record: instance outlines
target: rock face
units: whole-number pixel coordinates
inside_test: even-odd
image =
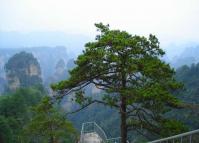
[[[28,53],[32,53],[34,56],[38,61],[40,65],[42,73],[42,79],[45,81],[47,81],[49,77],[53,75],[55,71],[55,67],[57,63],[60,59],[64,59],[64,61],[68,61],[68,58],[71,58],[71,55],[68,55],[67,52],[66,47],[58,46],[60,47],[34,47],[18,48],[12,49],[14,48],[1,48],[0,46],[0,76],[2,73],[4,77],[4,66],[10,58],[16,54],[21,52],[24,51]]]
[[[45,84],[49,85],[56,82],[67,79],[69,76],[68,71],[66,67],[66,63],[65,63],[64,59],[60,59],[60,61],[59,59],[55,66],[55,70],[54,74],[53,74],[49,77],[47,82]]]
[[[20,81],[18,77],[16,76],[10,77],[9,79],[9,75],[7,79],[8,79],[9,82],[10,80],[9,85],[9,89],[13,91],[14,90],[15,90],[20,87]]]
[[[40,72],[37,66],[33,64],[31,64],[26,71],[26,74],[32,76],[36,76],[40,74]]]
[[[2,77],[0,77],[0,86],[1,84],[0,89],[0,94],[1,96],[1,92],[2,94],[4,90],[4,85],[6,84],[6,80]]]
[[[18,88],[23,87],[28,87],[42,84],[41,73],[40,65],[39,64],[37,60],[32,54],[24,52],[21,52],[16,54],[12,57],[11,57],[5,65],[6,77],[8,84],[8,90],[13,91],[14,91]]]
[[[51,82],[49,83],[59,82],[57,81],[65,80],[70,77],[69,72],[70,70],[75,67],[74,60],[75,59],[71,59],[67,60],[67,61],[62,58],[60,59],[59,59],[55,66],[55,71],[53,75],[51,76],[49,81]]]
[[[62,59],[60,59],[57,63],[55,69],[56,67],[55,72],[55,74],[59,76],[60,74],[60,76],[64,74],[65,74],[66,77],[66,74],[64,73],[66,69],[66,65],[64,60]]]
[[[57,47],[35,47],[17,48],[13,49],[13,48],[0,48],[0,93],[2,93],[7,86],[5,85],[7,84],[5,70],[5,65],[11,57],[12,57],[16,54],[21,52],[24,51],[28,53],[32,53],[33,55],[38,61],[40,65],[42,74],[41,76],[45,87],[48,88],[52,81],[54,82],[62,80],[67,78],[68,74],[68,67],[71,60],[70,59],[74,58],[72,54],[68,54],[67,51],[66,47],[61,46]],[[31,66],[31,68],[24,72],[28,73],[30,72],[31,76],[36,75],[40,72],[33,66]],[[61,63],[60,67],[58,66],[59,64],[57,63]],[[64,68],[62,67],[64,64]],[[65,71],[65,74],[61,74],[64,73]],[[72,64],[74,64],[73,61]]]

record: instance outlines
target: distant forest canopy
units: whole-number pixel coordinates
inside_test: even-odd
[[[176,79],[184,83],[185,88],[177,94],[179,95],[178,97],[184,101],[190,103],[194,105],[198,105],[199,103],[199,67],[199,63],[195,64],[193,64],[190,66],[185,65],[177,69],[176,74]],[[190,127],[192,128],[190,129],[198,129],[199,127],[199,109],[197,108],[193,108],[192,110],[188,110],[184,109],[180,111],[179,111],[177,116],[173,115],[172,117],[174,117],[174,116],[180,120],[181,120]]]
[[[81,128],[81,123],[89,121],[96,121],[105,131],[109,137],[115,137],[120,136],[120,131],[119,126],[120,121],[118,112],[112,108],[109,108],[102,105],[95,104],[89,107],[84,110],[69,116],[66,118],[62,116],[66,113],[62,111],[68,112],[79,107],[70,98],[66,98],[61,103],[61,108],[59,105],[51,106],[44,112],[42,111],[44,106],[49,105],[48,98],[41,100],[45,97],[49,97],[48,95],[50,91],[49,86],[51,84],[62,80],[69,79],[69,73],[67,72],[75,67],[74,62],[75,57],[68,54],[64,47],[52,48],[39,48],[23,49],[33,61],[37,65],[41,68],[39,73],[42,74],[41,79],[35,81],[37,86],[28,86],[25,88],[21,86],[13,92],[5,92],[5,86],[1,86],[8,84],[4,68],[7,62],[18,55],[19,55],[22,49],[4,49],[0,49],[0,94],[1,92],[0,101],[0,143],[17,143],[22,142],[26,143],[34,140],[35,137],[38,142],[45,142],[49,140],[50,134],[59,135],[54,137],[54,141],[66,143],[75,142],[78,138],[77,133],[70,122],[70,120],[79,131]],[[176,79],[184,84],[184,88],[174,94],[175,96],[183,101],[194,105],[199,104],[199,75],[198,77],[199,69],[199,52],[197,48],[192,48],[192,52],[184,52],[182,55],[185,60],[178,59],[170,62],[173,66],[177,67],[175,77]],[[169,118],[176,119],[183,122],[186,126],[188,130],[199,129],[199,112],[198,108],[193,108],[191,109],[175,109],[165,115]],[[36,128],[37,124],[43,128],[42,119],[46,119],[48,112],[51,116],[49,117],[58,121],[52,124],[60,127],[55,132],[45,129],[47,136],[39,136],[35,133],[41,131],[41,128]],[[86,89],[86,93],[90,96],[94,95],[98,97],[102,92],[91,85]],[[147,139],[133,131],[132,133],[132,138],[134,138],[138,141]],[[25,57],[22,60],[23,55],[17,58],[21,67],[20,63],[31,64],[23,61],[27,61]],[[15,70],[16,65],[9,64],[6,69]],[[35,134],[30,134],[32,130]],[[17,62],[16,58],[13,63]],[[33,119],[34,123],[30,121]],[[34,59],[31,55],[35,57]],[[63,133],[68,133],[64,135]]]
[[[64,117],[64,113],[57,107],[52,105],[49,99],[50,97],[46,95],[45,91],[41,87],[31,88],[26,88],[18,89],[13,93],[8,93],[4,95],[0,96],[0,142],[3,143],[48,143],[46,142],[53,143],[57,142],[62,143],[68,143],[75,142],[76,138],[77,138],[77,134],[71,123]]]

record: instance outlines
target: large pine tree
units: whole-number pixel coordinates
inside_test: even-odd
[[[159,58],[164,55],[164,51],[160,48],[158,39],[153,35],[149,35],[149,38],[142,37],[137,35],[133,36],[125,31],[115,30],[110,30],[109,26],[101,23],[95,25],[100,33],[94,42],[90,42],[85,45],[86,48],[81,55],[79,55],[76,61],[76,67],[70,71],[70,77],[68,80],[62,81],[56,84],[52,85],[52,88],[62,94],[58,94],[56,98],[61,98],[73,92],[76,92],[75,97],[77,102],[81,104],[83,108],[95,102],[110,106],[117,109],[120,114],[121,124],[120,126],[121,130],[122,143],[126,143],[128,135],[128,131],[132,129],[139,131],[140,127],[145,131],[149,131],[152,133],[164,136],[179,132],[184,129],[181,124],[176,121],[169,119],[167,119],[162,115],[172,107],[179,107],[180,103],[171,93],[182,86],[174,80],[174,70]],[[93,83],[96,87],[106,92],[102,96],[101,100],[89,96],[85,96],[84,91],[85,87]]]

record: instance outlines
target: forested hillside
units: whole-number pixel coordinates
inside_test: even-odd
[[[181,67],[176,70],[176,79],[184,84],[184,88],[178,94],[177,92],[177,97],[179,98],[190,105],[191,107],[185,109],[175,110],[170,116],[179,120],[183,121],[190,129],[190,130],[197,129],[199,128],[199,87],[199,63],[197,64],[193,64],[190,66],[185,65]]]

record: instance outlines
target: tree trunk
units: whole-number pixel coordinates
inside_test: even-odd
[[[127,106],[126,99],[127,101],[125,94],[121,93],[121,110],[120,108],[121,112],[120,110],[121,114],[120,112],[121,116],[121,128],[120,126],[121,134],[121,143],[127,143],[127,128],[126,119],[127,121],[126,110]],[[126,71],[124,71],[121,73],[122,77],[122,88],[125,89],[126,87]],[[125,66],[125,60],[122,62],[122,69],[124,69],[123,66]],[[125,57],[123,58],[125,59]]]
[[[126,117],[127,119],[126,114],[126,99],[123,95],[122,99],[121,108],[121,128],[120,126],[121,132],[121,143],[126,143],[127,141],[127,130]]]

